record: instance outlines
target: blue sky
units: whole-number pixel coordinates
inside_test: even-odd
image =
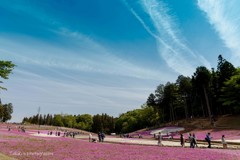
[[[239,66],[240,48],[239,42],[240,36],[240,0],[198,0],[194,1],[184,0],[103,0],[90,0],[86,1],[72,0],[65,1],[61,0],[0,0],[0,54],[1,60],[10,60],[17,65],[9,79],[2,84],[9,91],[1,91],[0,95],[3,103],[13,103],[14,109],[12,121],[21,121],[24,116],[31,116],[37,113],[39,106],[42,114],[50,113],[55,114],[82,114],[87,113],[91,114],[104,113],[116,116],[129,110],[139,108],[146,100],[149,94],[155,90],[156,86],[167,81],[174,82],[179,75],[191,76],[197,66],[203,65],[209,68],[216,68],[218,55],[221,54],[237,67]]]

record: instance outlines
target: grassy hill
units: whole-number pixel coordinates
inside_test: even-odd
[[[162,126],[157,127],[158,128],[170,126],[176,126],[183,127],[185,128],[184,132],[190,132],[194,130],[204,130],[208,129],[221,130],[240,130],[240,116],[224,115],[225,116],[220,116],[215,118],[215,123],[214,125],[210,123],[210,119],[208,118],[194,118],[186,120],[187,119],[179,120],[177,121],[164,124],[160,125]],[[143,129],[129,133],[132,135],[138,135],[138,133],[142,133],[145,131],[150,130],[148,129]],[[156,127],[155,128],[151,128],[151,130],[154,129],[156,129]]]
[[[238,116],[234,116],[227,115],[219,117],[216,123],[217,128],[222,129],[220,128],[227,129],[235,129],[240,130],[240,115]]]
[[[168,126],[171,125],[175,125],[183,127],[187,130],[202,129],[233,129],[240,130],[240,116],[224,115],[225,116],[220,116],[215,118],[215,123],[214,125],[210,123],[210,119],[208,118],[194,118],[186,120],[180,120],[173,123],[168,123],[164,125]]]

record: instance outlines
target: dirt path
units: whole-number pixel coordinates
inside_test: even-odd
[[[157,146],[157,140],[149,139],[130,138],[123,138],[113,137],[107,136],[104,140],[104,142],[112,143],[129,144],[142,145],[146,145]],[[180,142],[176,140],[163,140],[162,142],[163,146],[174,147],[181,147]],[[240,149],[240,145],[239,140],[233,140],[230,142],[234,142],[234,144],[228,144],[228,148],[231,149]],[[222,144],[219,142],[216,141],[212,142],[212,148],[223,148]],[[207,148],[208,145],[207,142],[203,141],[199,141],[198,143],[198,147],[203,148]],[[86,135],[81,135],[76,137],[77,138],[84,139],[88,139],[88,136]],[[186,142],[185,145],[185,147],[190,147],[190,143]],[[92,137],[97,139],[96,135],[95,137]]]

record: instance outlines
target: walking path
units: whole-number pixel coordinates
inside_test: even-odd
[[[143,145],[147,145],[156,146],[158,145],[158,141],[153,139],[135,138],[120,138],[111,136],[107,136],[104,140],[104,142],[113,143],[126,144]],[[177,139],[172,140],[168,139],[166,139],[162,141],[163,146],[172,147],[181,147],[180,142],[180,140],[175,140]],[[239,140],[231,140],[231,143],[229,139],[228,147],[230,149],[240,149],[240,144]],[[211,146],[213,147],[211,148],[223,148],[223,146],[220,141],[213,141]],[[207,142],[203,141],[198,141],[198,144],[197,144],[199,148],[207,148],[208,145]],[[75,138],[85,139],[89,139],[87,135],[80,135]],[[185,147],[190,147],[190,143],[186,142],[185,145]],[[96,138],[97,140],[97,136],[92,138]]]

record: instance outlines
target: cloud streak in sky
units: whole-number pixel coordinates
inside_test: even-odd
[[[207,18],[209,22],[214,28],[218,34],[219,36],[223,41],[227,48],[229,48],[234,57],[236,57],[232,59],[238,58],[239,61],[240,59],[240,47],[239,43],[240,39],[240,21],[239,17],[240,13],[239,7],[240,5],[240,1],[238,0],[230,0],[232,1],[224,0],[198,0],[198,5],[201,10],[205,13]]]
[[[181,34],[176,22],[175,18],[171,15],[170,10],[165,3],[161,1],[151,0],[140,0],[140,7],[142,10],[136,7],[132,7],[126,0],[124,2],[131,12],[138,20],[143,26],[150,35],[151,35],[157,40],[158,44],[157,48],[159,53],[169,66],[170,67],[177,72],[184,75],[191,75],[194,71],[197,65],[204,65],[209,68],[211,67],[208,61],[202,56],[195,53],[185,44],[185,40]]]
[[[132,63],[122,59],[114,55],[114,53],[109,52],[106,48],[88,38],[83,36],[78,33],[66,31],[59,33],[60,34],[69,41],[74,41],[72,42],[76,44],[70,49],[63,49],[59,47],[49,45],[38,41],[34,42],[34,39],[17,40],[18,37],[13,38],[19,42],[23,41],[27,43],[21,44],[17,42],[14,43],[14,40],[10,40],[2,38],[0,40],[2,43],[1,49],[4,56],[12,59],[11,57],[17,57],[15,61],[27,64],[50,67],[53,68],[75,70],[95,73],[99,73],[120,76],[126,76],[143,79],[160,79],[158,72],[151,69],[148,69],[145,67],[138,66]],[[10,46],[7,48],[3,47],[5,46]],[[84,46],[85,49],[80,48]],[[48,53],[47,55],[41,53]]]
[[[33,3],[24,1],[23,3],[17,3],[11,6],[8,2],[4,2],[8,5],[1,5],[12,12],[18,12],[26,14],[38,20],[42,21],[45,25],[45,30],[58,36],[63,42],[61,43],[67,43],[71,46],[67,48],[60,46],[44,43],[38,40],[37,41],[33,38],[27,37],[11,37],[15,40],[3,38],[0,41],[6,45],[10,45],[10,48],[18,48],[18,52],[14,51],[8,52],[9,55],[16,53],[13,57],[18,57],[17,61],[21,60],[23,63],[29,64],[52,67],[57,68],[67,69],[71,69],[88,72],[94,72],[98,73],[114,75],[119,76],[127,76],[142,79],[160,79],[164,82],[168,81],[173,78],[172,73],[165,72],[165,69],[158,69],[156,70],[148,68],[146,66],[133,63],[117,56],[115,56],[121,54],[120,50],[116,52],[120,52],[116,54],[109,50],[113,49],[102,45],[98,42],[83,33],[67,27],[61,21],[61,19],[57,18],[50,14],[46,14],[43,10]],[[24,44],[18,43],[20,42],[27,42]],[[166,76],[160,76],[160,73]],[[35,14],[32,15],[33,9]],[[49,53],[46,55],[42,53]],[[5,43],[9,41],[9,44]],[[3,51],[4,47],[1,48]]]
[[[160,79],[158,71],[151,70],[131,63],[116,56],[103,46],[86,36],[78,32],[74,32],[64,29],[55,33],[72,45],[70,47],[60,46],[46,43],[36,39],[22,36],[6,37],[2,36],[0,39],[0,55],[2,59],[13,61],[17,66],[10,77],[10,81],[13,85],[8,86],[8,82],[4,83],[9,90],[8,94],[2,97],[4,100],[8,100],[16,104],[15,109],[20,110],[21,106],[31,106],[27,110],[33,112],[36,110],[35,105],[37,104],[42,107],[42,112],[60,113],[61,107],[70,108],[71,113],[78,113],[82,110],[85,113],[95,114],[105,112],[117,116],[116,113],[120,113],[133,107],[136,107],[136,102],[140,106],[144,101],[148,93],[152,90],[151,85],[147,82],[155,83],[151,80]],[[25,113],[16,112],[18,116],[26,116]],[[166,81],[170,78],[166,76]],[[66,112],[66,109],[61,110]],[[118,88],[113,86],[119,86]]]

